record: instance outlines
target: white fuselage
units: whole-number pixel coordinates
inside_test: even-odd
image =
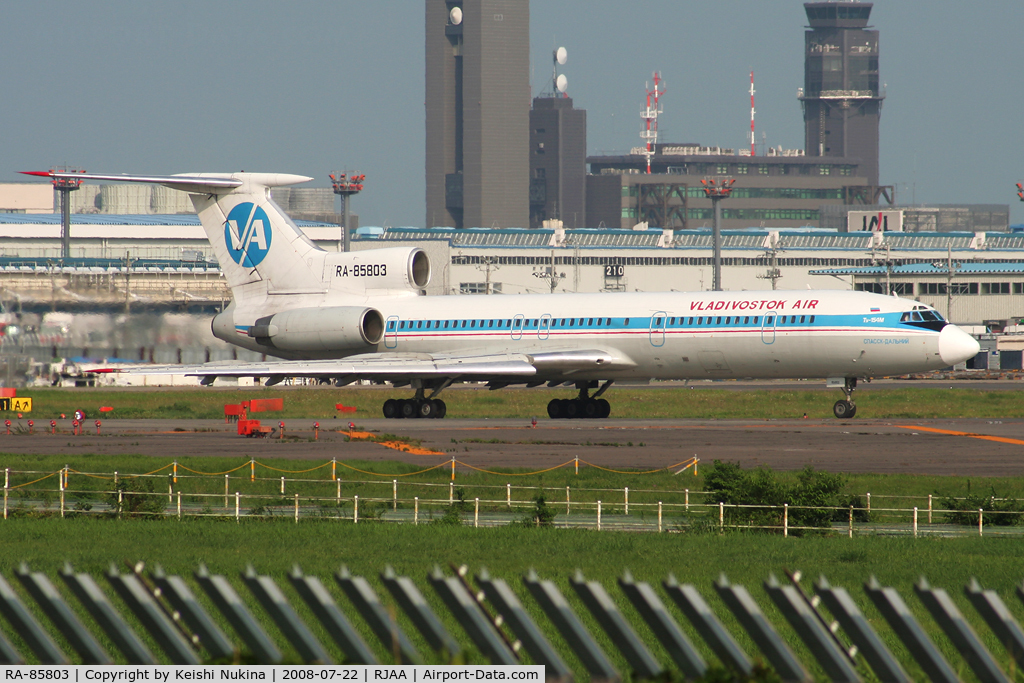
[[[556,367],[539,371],[536,380],[765,378],[871,377],[936,370],[962,360],[940,350],[940,337],[969,336],[950,324],[948,332],[901,323],[901,315],[919,305],[913,301],[860,292],[812,291],[769,291],[765,292],[642,293],[416,297],[347,297],[345,303],[367,305],[379,310],[386,321],[384,340],[369,352],[409,354],[552,354],[575,350],[600,350],[609,353],[613,362],[595,368],[565,372]],[[254,320],[242,320],[241,310],[234,315],[238,345],[274,354],[256,343],[243,332]]]

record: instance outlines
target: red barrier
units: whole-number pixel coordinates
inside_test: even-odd
[[[236,422],[241,419],[244,419],[246,415],[245,407],[241,404],[225,404],[224,409],[225,423]]]
[[[339,412],[348,413],[353,413],[358,409],[354,406],[346,406],[342,404],[336,404],[336,408]]]
[[[249,411],[250,412],[279,411],[283,410],[283,398],[278,398],[274,399],[253,399],[244,403]]]
[[[99,411],[103,413],[111,412],[114,408],[110,406],[103,406],[99,408]]]
[[[12,398],[16,397],[16,388],[10,387],[0,387],[0,398]]]

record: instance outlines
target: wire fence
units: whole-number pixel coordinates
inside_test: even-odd
[[[22,516],[220,518],[238,521],[276,519],[362,523],[372,522],[418,524],[440,522],[489,527],[520,523],[595,530],[698,533],[763,532],[787,536],[811,533],[934,536],[1024,534],[1024,511],[998,508],[1012,500],[989,497],[979,509],[964,508],[979,501],[975,498],[862,494],[858,506],[748,505],[721,502],[716,492],[687,489],[606,488],[462,482],[414,481],[406,477],[438,470],[465,464],[455,460],[405,474],[383,474],[362,470],[334,460],[303,470],[282,470],[251,460],[223,472],[200,472],[175,462],[146,473],[86,472],[65,467],[54,471],[4,469],[3,519]],[[348,479],[338,476],[339,469],[376,477],[372,479]],[[319,470],[326,474],[321,479],[307,476]],[[264,470],[285,475],[265,477]],[[684,467],[697,467],[695,459]]]

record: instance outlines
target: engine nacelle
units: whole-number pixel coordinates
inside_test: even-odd
[[[317,352],[326,351],[352,353],[371,351],[382,341],[384,332],[384,319],[380,312],[372,308],[357,306],[345,307],[305,308],[291,310],[258,319],[249,329],[247,334],[262,346],[284,351]]]
[[[331,290],[355,293],[378,293],[417,292],[424,289],[430,281],[431,269],[427,254],[419,248],[385,248],[339,253],[329,252],[326,256],[324,276]]]

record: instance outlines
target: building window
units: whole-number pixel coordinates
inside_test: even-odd
[[[779,166],[779,171],[781,175],[789,175],[791,172],[791,168],[788,164],[784,164]]]
[[[946,294],[946,288],[944,283],[937,283],[925,282],[923,283],[918,283],[917,288],[917,293],[920,295],[931,295]]]
[[[459,294],[487,294],[487,283],[460,283],[459,290]],[[501,283],[492,282],[490,284],[491,294],[500,294],[502,289]]]
[[[1010,282],[998,282],[996,283],[981,283],[981,294],[1010,294]]]
[[[546,133],[546,129],[542,128],[538,128],[536,129],[535,130],[536,134],[544,134]]]
[[[1024,283],[1013,283],[1013,294],[1024,294]]]
[[[853,167],[849,165],[841,165],[840,168],[840,175],[845,176],[851,176]]]
[[[761,175],[768,175],[769,173],[769,169],[768,165],[763,165],[763,164],[758,166],[758,174]]]
[[[625,207],[622,209],[621,216],[623,218],[637,218],[637,212],[636,208],[629,207]]]
[[[823,165],[825,164],[819,166],[819,174],[823,176],[830,175],[831,169],[830,165]]]
[[[535,168],[534,171],[534,177],[537,179],[546,179],[546,168]]]
[[[716,173],[721,175],[728,174],[728,164],[716,164]]]
[[[737,167],[737,171],[736,169],[737,174],[747,174],[748,172],[748,168],[747,164],[738,164]]]

